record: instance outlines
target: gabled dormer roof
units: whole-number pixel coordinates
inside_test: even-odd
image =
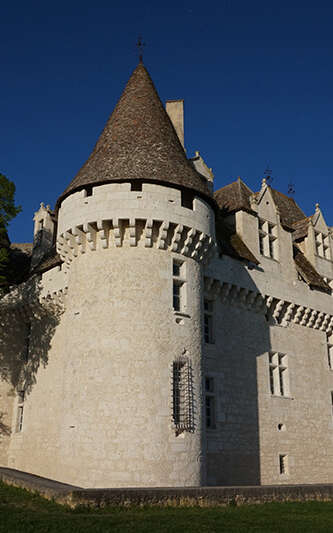
[[[296,203],[293,198],[289,197],[273,188],[269,187],[275,204],[279,211],[281,222],[284,225],[292,228],[294,223],[305,218],[306,216],[305,214]]]
[[[311,224],[312,217],[310,216],[311,217],[306,217],[293,223],[292,226],[294,230],[293,235],[293,239],[294,241],[303,240],[308,234],[308,230],[310,222]]]
[[[142,180],[160,182],[188,188],[207,196],[211,196],[206,179],[201,176],[195,170],[188,160],[174,128],[157,93],[149,74],[143,64],[139,63],[130,78],[115,108],[99,138],[91,155],[59,199],[60,200],[74,191],[90,186],[111,182]]]
[[[308,260],[298,246],[294,244],[293,249],[293,253],[296,269],[298,273],[301,277],[310,287],[314,288],[319,289],[328,293],[331,293],[331,288]]]
[[[214,192],[214,197],[217,203],[223,214],[231,213],[239,210],[252,211],[250,201],[250,196],[253,195],[253,192],[239,177],[236,181]]]

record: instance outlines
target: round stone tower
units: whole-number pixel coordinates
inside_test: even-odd
[[[55,419],[52,439],[59,439],[52,458],[57,479],[86,487],[157,486],[178,486],[201,485],[205,483],[205,451],[202,421],[202,345],[203,266],[214,249],[214,213],[210,203],[211,196],[207,180],[196,171],[189,161],[145,67],[140,63],[133,73],[116,107],[89,158],[58,201],[57,249],[62,259],[68,287],[65,311],[61,319],[61,341],[55,342],[58,361],[51,374],[55,384],[52,397],[62,415]]]

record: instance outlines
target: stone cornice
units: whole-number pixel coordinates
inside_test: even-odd
[[[285,327],[291,324],[297,324],[302,326],[319,330],[331,334],[333,330],[333,315],[305,306],[276,297],[272,295],[263,294],[257,291],[241,287],[231,283],[218,280],[211,277],[204,277],[204,288],[206,293],[215,299],[220,298],[223,303],[234,306],[265,315],[268,323]]]

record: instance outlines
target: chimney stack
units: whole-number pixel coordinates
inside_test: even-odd
[[[184,100],[167,100],[166,103],[166,110],[173,125],[176,131],[178,137],[184,149],[184,113],[183,108]]]

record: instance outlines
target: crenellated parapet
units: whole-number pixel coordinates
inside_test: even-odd
[[[230,283],[221,281],[210,277],[204,277],[205,292],[215,299],[220,299],[223,303],[248,310],[256,313],[260,313],[264,315],[269,323],[285,327],[292,323],[325,332],[329,335],[333,332],[333,315],[305,306],[270,295],[265,294]]]
[[[130,183],[115,183],[93,187],[90,195],[84,190],[74,193],[63,201],[59,211],[58,224],[57,250],[64,262],[65,271],[68,270],[73,260],[81,254],[103,250],[125,247],[139,247],[166,250],[188,257],[200,262],[207,262],[216,250],[214,227],[214,214],[210,206],[201,198],[194,196],[185,206],[181,190],[150,183],[143,183],[140,191],[132,190]]]

